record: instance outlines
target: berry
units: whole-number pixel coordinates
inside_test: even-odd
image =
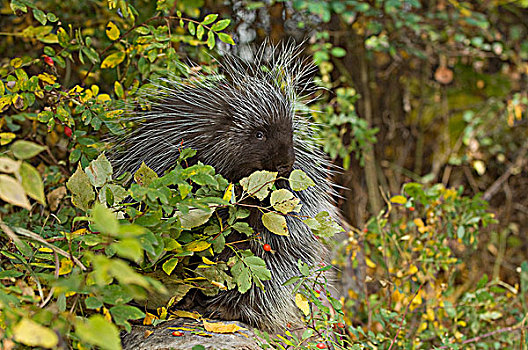
[[[337,326],[340,328],[345,328],[345,324],[343,322],[339,322],[338,324],[337,322]]]
[[[408,208],[410,211],[414,211],[416,209],[412,206]]]
[[[43,58],[46,64],[48,64],[50,66],[54,66],[54,62],[52,58],[46,55],[43,55]]]
[[[364,228],[363,231],[364,233],[368,233],[368,228]]]
[[[319,343],[316,345],[318,349],[325,349],[326,347],[327,346],[323,343]]]
[[[180,337],[178,336],[183,336],[183,333],[179,331],[175,331],[171,333],[173,334],[171,335],[175,336]]]
[[[71,137],[72,135],[72,129],[70,127],[66,126],[64,128],[64,133],[67,137]]]
[[[264,244],[263,246],[263,250],[267,252],[270,252],[271,250],[271,246],[268,244]]]

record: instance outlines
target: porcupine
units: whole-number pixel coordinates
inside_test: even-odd
[[[177,160],[182,145],[197,150],[196,159],[213,167],[231,182],[235,182],[257,170],[277,171],[279,176],[287,177],[293,169],[301,169],[317,184],[306,190],[294,193],[302,202],[301,216],[314,216],[323,210],[335,217],[336,209],[331,198],[330,165],[324,154],[315,144],[313,126],[306,116],[306,106],[316,89],[311,79],[314,68],[312,63],[300,58],[301,48],[290,43],[279,46],[264,44],[255,52],[253,62],[248,62],[235,55],[226,54],[221,61],[221,73],[209,78],[188,79],[166,78],[164,84],[159,84],[156,99],[147,98],[153,109],[137,116],[140,126],[126,139],[127,151],[113,161],[121,170],[135,171],[143,161],[158,174],[166,170]],[[300,319],[299,310],[294,301],[293,286],[283,286],[284,282],[298,274],[298,260],[313,265],[325,260],[328,250],[298,218],[286,217],[290,236],[274,235],[262,225],[260,210],[252,210],[248,222],[260,234],[262,241],[251,241],[248,248],[256,255],[264,259],[272,277],[270,281],[264,281],[265,291],[255,286],[243,294],[235,290],[221,292],[207,301],[206,310],[218,318],[228,320],[239,320],[266,331],[281,331],[288,323],[295,324]],[[263,251],[262,242],[269,244],[273,253]],[[287,181],[282,181],[276,187],[288,187]]]

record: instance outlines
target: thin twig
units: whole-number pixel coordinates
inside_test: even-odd
[[[67,252],[46,241],[45,239],[34,233],[28,230],[18,227],[13,228],[18,234],[37,241],[47,247],[51,249],[58,254],[71,259],[76,265],[80,267],[83,271],[87,271],[87,269],[82,263],[82,262],[75,257],[71,255]],[[1,225],[8,226],[2,223]],[[10,232],[14,234],[13,231]]]
[[[392,340],[390,346],[388,350],[391,350],[396,341],[401,330],[406,317],[406,315],[409,309],[412,302],[417,296],[420,292],[423,287],[426,283],[427,282],[423,282],[413,296],[410,301],[409,301],[403,314],[397,331],[396,334]]]
[[[523,325],[524,322],[520,322],[522,323],[514,326],[512,326],[506,327],[486,333],[479,336],[462,341],[461,344],[467,344],[481,341],[482,339],[490,337],[497,334],[516,331],[519,330],[523,330],[528,328],[528,326]],[[437,349],[448,349],[451,347],[447,345],[444,346],[434,348]]]

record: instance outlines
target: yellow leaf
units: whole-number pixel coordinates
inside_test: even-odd
[[[110,40],[115,40],[119,38],[120,34],[120,32],[118,28],[114,23],[110,21],[107,25],[106,28],[106,34]]]
[[[211,246],[211,243],[209,243],[205,241],[193,241],[185,246],[184,249],[188,251],[199,252],[205,250]]]
[[[28,346],[34,347],[55,348],[58,343],[58,336],[54,331],[35,322],[26,318],[24,318],[14,327],[13,331],[14,339],[18,342]]]
[[[158,319],[158,317],[153,314],[147,312],[145,317],[143,321],[143,325],[152,325],[153,320]]]
[[[97,96],[97,101],[100,102],[104,102],[111,101],[111,97],[107,94],[101,94]]]
[[[232,199],[233,193],[233,185],[234,184],[230,183],[224,194],[223,199],[223,200],[228,201],[230,201]]]
[[[191,312],[180,310],[176,310],[171,313],[178,317],[195,319],[196,320],[200,319],[203,316],[196,312]]]
[[[371,268],[376,268],[377,265],[370,259],[367,257],[365,258],[366,262],[366,265]]]
[[[305,316],[308,316],[310,313],[310,307],[308,299],[303,295],[299,293],[297,293],[295,297],[295,302],[298,308],[303,312]]]
[[[417,227],[424,227],[425,225],[422,219],[418,218],[414,219],[413,221]]]
[[[71,272],[73,267],[73,263],[70,259],[66,258],[62,258],[61,261],[59,271],[59,275],[63,275],[67,274]]]
[[[220,322],[208,322],[204,320],[203,319],[203,324],[205,329],[209,332],[220,333],[234,333],[240,330],[245,330],[245,328],[241,327],[236,324],[232,323],[233,324],[228,324]]]
[[[16,58],[12,59],[10,63],[13,68],[19,68],[22,64],[23,62],[21,58]]]
[[[38,75],[39,80],[40,80],[51,85],[55,83],[56,79],[56,77],[50,74],[44,72]]]
[[[125,58],[125,53],[120,51],[113,53],[105,58],[101,64],[101,68],[104,69],[109,68],[113,68],[120,64]]]
[[[210,265],[214,265],[217,263],[215,262],[214,262],[205,257],[202,257],[202,261],[206,264]]]
[[[16,138],[16,136],[14,133],[8,132],[3,132],[5,133],[0,133],[0,145],[4,145],[9,144],[12,140]],[[0,97],[0,112],[2,109],[2,100]]]
[[[392,197],[391,197],[390,201],[393,203],[400,204],[405,204],[407,202],[407,198],[401,195],[397,195]]]
[[[415,274],[418,270],[417,266],[413,264],[409,267],[409,275]]]
[[[22,207],[29,210],[31,209],[31,206],[24,190],[20,182],[10,176],[2,174],[0,177],[0,198],[6,202]]]
[[[0,112],[7,108],[11,103],[12,101],[12,95],[6,95],[8,96],[1,97],[0,100]]]
[[[47,247],[41,247],[37,250],[41,253],[53,253],[53,250]]]

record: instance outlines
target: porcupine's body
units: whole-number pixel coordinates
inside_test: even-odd
[[[311,64],[299,61],[299,49],[290,44],[277,48],[263,46],[255,53],[256,61],[249,63],[229,54],[222,63],[223,75],[216,76],[213,82],[167,79],[168,86],[160,87],[161,95],[152,100],[152,110],[138,117],[142,122],[129,138],[127,151],[114,162],[118,168],[134,172],[143,161],[156,172],[161,173],[173,164],[178,157],[181,146],[197,150],[197,160],[210,165],[230,181],[235,182],[257,170],[277,171],[280,176],[288,176],[292,169],[301,169],[316,182],[316,186],[296,193],[302,204],[300,215],[313,216],[324,210],[334,215],[335,209],[330,197],[331,187],[328,181],[328,163],[322,153],[313,143],[311,126],[298,109],[313,91],[308,76],[313,68]],[[287,217],[290,236],[278,236],[268,231],[262,224],[260,211],[256,210],[250,213],[249,223],[255,231],[261,233],[262,240],[249,242],[249,249],[264,260],[273,277],[265,283],[265,292],[255,286],[244,294],[234,291],[225,291],[208,300],[207,308],[215,317],[230,320],[239,320],[268,331],[283,330],[287,323],[296,324],[300,313],[294,302],[293,286],[284,287],[283,283],[299,273],[297,263],[299,259],[309,264],[316,264],[326,259],[326,248],[314,236],[308,227],[298,219]],[[274,253],[262,251],[262,242],[269,243]]]

